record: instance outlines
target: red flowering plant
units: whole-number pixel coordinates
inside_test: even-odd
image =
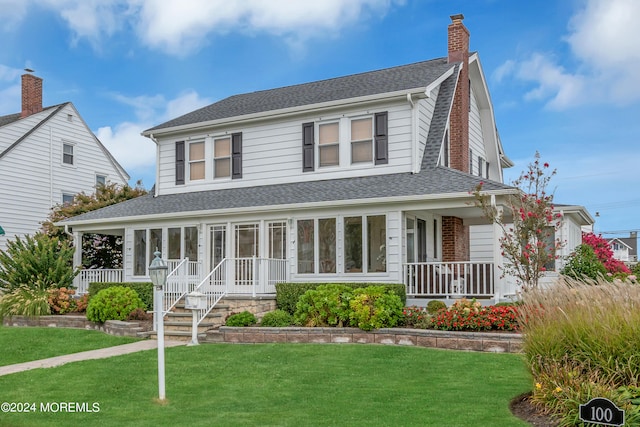
[[[482,191],[482,183],[473,190],[476,206],[481,208],[485,217],[500,227],[503,232],[500,238],[500,243],[504,260],[503,277],[507,275],[515,277],[525,290],[537,287],[539,280],[550,265],[557,259],[559,250],[564,246],[564,242],[554,237],[560,225],[561,214],[554,214],[553,194],[547,192],[547,187],[556,170],[549,171],[549,163],[540,163],[540,155],[536,152],[534,162],[529,164],[527,171],[523,172],[512,184],[520,190],[517,195],[508,195],[499,209],[488,193]]]
[[[412,328],[418,328],[425,329],[431,326],[432,323],[431,316],[424,307],[412,306],[408,307],[404,307],[403,312],[404,322],[404,326]]]
[[[514,306],[483,306],[474,299],[472,300],[462,299],[454,304],[446,310],[439,311],[433,318],[433,329],[461,331],[489,331],[493,330],[508,331],[514,331],[518,329],[517,310]]]

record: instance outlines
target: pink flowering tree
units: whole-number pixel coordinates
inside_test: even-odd
[[[603,264],[607,271],[607,272],[612,274],[621,273],[630,274],[631,272],[627,266],[623,262],[613,258],[613,251],[609,243],[600,235],[596,235],[593,233],[582,233],[582,242],[592,247],[599,261]]]
[[[483,192],[482,183],[476,187],[473,193],[476,200],[476,206],[482,209],[484,216],[501,228],[503,232],[500,241],[501,248],[504,259],[503,276],[508,275],[515,277],[525,290],[537,287],[539,280],[547,269],[558,259],[558,251],[565,244],[555,237],[560,224],[560,214],[554,214],[553,194],[548,192],[547,187],[556,170],[550,170],[548,163],[540,163],[540,154],[536,152],[534,162],[529,164],[527,169],[512,184],[520,190],[518,195],[508,195],[504,212],[500,212],[491,202],[490,196]]]

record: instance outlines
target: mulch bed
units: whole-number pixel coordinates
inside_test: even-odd
[[[510,409],[513,414],[519,418],[529,423],[530,425],[538,427],[558,427],[558,422],[552,419],[550,415],[542,413],[542,411],[530,401],[531,392],[515,397],[510,403]]]

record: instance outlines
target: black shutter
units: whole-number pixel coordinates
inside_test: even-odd
[[[314,170],[314,122],[308,123],[303,123],[302,127],[303,131],[303,142],[302,146],[303,152],[303,172],[308,172]]]
[[[388,113],[386,112],[375,113],[375,133],[374,137],[375,147],[375,164],[388,164]]]
[[[185,185],[185,141],[179,141],[175,143],[175,185]]]
[[[242,178],[242,132],[232,134],[232,179]]]

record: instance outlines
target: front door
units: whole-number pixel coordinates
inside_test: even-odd
[[[250,224],[238,224],[234,225],[234,244],[235,272],[235,284],[241,286],[248,286],[253,285],[257,259],[260,255],[259,250],[259,223],[252,223]]]

